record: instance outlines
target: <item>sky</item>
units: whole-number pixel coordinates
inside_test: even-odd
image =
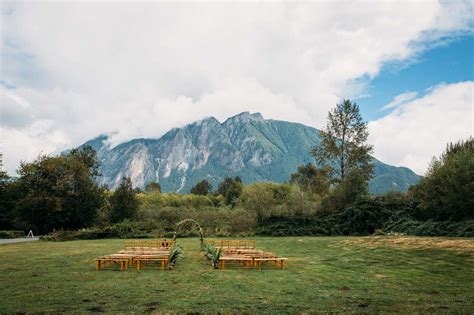
[[[259,112],[266,118],[300,122],[320,129],[325,127],[327,112],[343,99],[348,98],[358,103],[364,119],[368,121],[369,143],[374,145],[374,156],[385,163],[409,167],[419,174],[424,174],[433,156],[438,156],[449,142],[473,136],[474,40],[473,1],[427,1],[369,1],[263,2],[197,2],[59,1],[41,2],[1,1],[0,46],[0,144],[5,169],[13,176],[21,161],[32,161],[40,154],[54,154],[78,145],[101,134],[112,134],[110,146],[138,137],[157,138],[170,129],[210,116],[221,120],[244,111]]]

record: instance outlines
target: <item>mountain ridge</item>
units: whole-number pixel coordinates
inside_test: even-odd
[[[259,113],[244,112],[228,118],[222,123],[212,116],[193,122],[182,127],[171,129],[158,139],[143,138],[133,139],[111,147],[107,145],[108,135],[101,135],[82,144],[91,145],[97,152],[101,165],[100,170],[103,175],[99,180],[101,184],[106,184],[113,189],[117,186],[123,176],[129,176],[135,186],[142,188],[147,182],[158,181],[162,187],[163,191],[188,192],[191,187],[202,179],[207,179],[215,188],[224,177],[240,176],[245,183],[264,181],[284,182],[289,180],[291,173],[295,172],[298,165],[315,161],[309,153],[310,148],[319,143],[319,131],[315,128],[298,123],[270,119],[266,119]],[[383,193],[391,190],[406,191],[410,185],[414,184],[421,178],[408,168],[391,166],[374,159],[375,167],[374,177],[369,184],[369,188],[372,193]]]

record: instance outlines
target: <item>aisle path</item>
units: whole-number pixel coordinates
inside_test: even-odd
[[[16,243],[25,242],[35,241],[39,240],[39,237],[36,237],[32,238],[24,238],[6,239],[0,239],[0,244]]]

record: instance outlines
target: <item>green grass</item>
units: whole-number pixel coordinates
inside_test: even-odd
[[[184,248],[185,257],[178,262],[174,272],[146,268],[140,272],[130,269],[124,272],[114,270],[95,272],[94,257],[121,250],[123,240],[108,240],[61,242],[38,242],[0,245],[0,313],[25,312],[155,312],[172,311],[203,312],[290,313],[336,311],[345,312],[399,312],[472,313],[474,309],[472,294],[474,290],[474,263],[473,240],[461,240],[418,238],[287,237],[283,238],[257,238],[257,247],[288,257],[287,270],[268,269],[246,271],[236,265],[224,270],[214,270],[198,249],[198,239],[182,239],[178,241]]]

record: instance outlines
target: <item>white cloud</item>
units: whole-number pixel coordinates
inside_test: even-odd
[[[412,100],[417,97],[418,93],[416,92],[405,92],[407,93],[403,93],[397,96],[389,103],[381,108],[380,110],[383,110],[392,109],[404,104]]]
[[[265,117],[297,121],[318,127],[324,123],[328,111],[341,97],[353,97],[364,93],[365,86],[357,79],[376,76],[385,61],[410,59],[428,46],[460,33],[471,31],[470,1],[442,4],[437,1],[409,2],[372,2],[260,3],[174,3],[152,2],[4,2],[1,27],[1,80],[16,89],[1,88],[3,93],[8,95],[1,118],[3,145],[6,168],[11,171],[17,168],[20,157],[28,159],[40,152],[56,152],[73,145],[77,145],[101,133],[116,131],[115,143],[136,137],[158,137],[171,128],[209,115],[222,119],[242,111],[262,112]],[[34,125],[48,120],[48,130],[38,134],[30,132]],[[14,109],[21,101],[29,105],[26,110]]]
[[[375,156],[385,162],[401,166],[409,166],[419,174],[424,174],[433,156],[439,156],[445,148],[447,143],[466,139],[474,134],[474,111],[473,102],[474,82],[470,81],[453,84],[436,86],[430,90],[427,95],[410,101],[398,107],[390,114],[380,119],[370,122],[368,126],[370,134],[369,142],[374,145]]]

